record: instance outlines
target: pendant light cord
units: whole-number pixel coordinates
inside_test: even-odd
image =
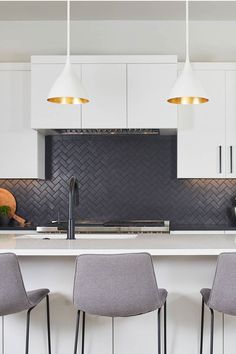
[[[186,62],[189,62],[189,0],[186,0]]]
[[[70,0],[67,0],[67,63],[71,62],[70,61]]]

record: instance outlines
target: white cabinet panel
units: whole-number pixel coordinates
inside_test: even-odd
[[[235,339],[236,324],[236,320],[235,316],[225,315],[224,316],[224,353],[227,354],[233,354],[235,353],[236,337]]]
[[[37,129],[46,129],[81,128],[81,105],[63,105],[47,102],[47,97],[52,86],[60,74],[65,64],[32,64],[32,98],[31,96],[32,104],[32,115],[31,119],[32,128]],[[77,64],[73,64],[75,70],[79,78],[81,77],[81,65]]]
[[[5,179],[9,178],[24,179],[45,179],[45,139],[42,135],[35,131],[25,130],[20,132],[6,132],[0,134],[0,150],[6,152],[1,154],[0,161],[0,178]]]
[[[115,318],[114,323],[114,333],[115,353],[119,353],[128,354],[132,353],[139,354],[143,353],[156,354],[157,352],[157,316],[156,311],[144,315],[122,318]]]
[[[15,64],[15,68],[11,65],[12,69],[6,69],[6,67],[0,65],[0,85],[1,107],[2,111],[1,118],[0,143],[0,149],[2,152],[0,158],[0,178],[45,178],[44,164],[45,146],[44,136],[35,131],[30,128],[30,70],[22,70],[20,64]]]
[[[178,178],[225,178],[225,75],[224,71],[196,71],[209,96],[209,102],[201,105],[183,106],[179,106],[178,129]]]
[[[0,133],[12,131],[13,132],[17,132],[22,129],[29,129],[30,125],[30,71],[22,70],[18,70],[2,69],[0,65],[0,86],[1,108],[1,124]]]
[[[82,79],[89,97],[91,101],[87,104],[82,106],[82,128],[126,128],[126,64],[82,64]]]
[[[236,178],[236,98],[236,71],[227,71],[226,74],[226,132],[226,176],[229,178]]]
[[[177,64],[128,64],[128,128],[177,128],[177,113],[176,106],[167,103],[166,99],[176,79],[177,73]]]

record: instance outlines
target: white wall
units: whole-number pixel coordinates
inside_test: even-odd
[[[72,50],[74,54],[178,54],[181,62],[184,58],[185,45],[184,41],[185,29],[183,21],[76,21],[72,23]],[[65,25],[65,21],[0,21],[0,61],[30,61],[30,55],[64,54],[66,42]],[[220,21],[193,21],[190,26],[191,36],[191,56],[193,61],[236,61],[236,47],[235,43],[236,29],[236,21],[232,22]]]

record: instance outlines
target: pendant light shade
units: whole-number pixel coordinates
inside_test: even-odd
[[[167,102],[174,104],[199,104],[208,102],[209,100],[202,85],[200,81],[193,70],[191,64],[189,60],[189,17],[188,0],[186,0],[186,60],[183,71],[177,79],[172,89],[168,98],[167,97]]]
[[[184,68],[182,72],[176,81],[172,89],[169,98],[166,100],[170,103],[177,104],[199,104],[209,102],[204,89],[200,81],[193,70],[190,62],[185,62]]]
[[[65,66],[59,77],[57,79],[51,89],[48,96],[47,101],[54,103],[63,104],[84,104],[89,102],[87,95],[80,79],[79,79],[70,62],[70,0],[67,0],[67,57]]]
[[[67,104],[83,104],[89,102],[83,86],[72,66],[70,62],[67,62],[63,70],[60,75],[55,82],[51,89],[47,100],[52,103]]]

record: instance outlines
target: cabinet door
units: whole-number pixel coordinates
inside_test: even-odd
[[[18,132],[0,133],[0,150],[6,153],[1,153],[0,160],[0,179],[45,179],[45,137],[39,133],[35,131],[25,130],[20,131],[22,132]]]
[[[82,74],[83,82],[86,88],[90,102],[87,104],[82,106],[82,128],[126,128],[126,64],[83,64],[82,69]]]
[[[30,71],[24,70],[17,70],[18,66],[12,69],[6,69],[0,65],[0,86],[1,108],[1,126],[0,133],[17,132],[21,131],[23,129],[30,129]]]
[[[40,134],[30,128],[30,71],[17,69],[13,70],[7,70],[0,67],[0,92],[2,113],[1,117],[0,146],[1,153],[0,158],[0,178],[44,178],[44,137]]]
[[[168,103],[166,99],[176,79],[177,73],[177,64],[128,64],[128,128],[177,128],[177,113],[176,106]]]
[[[236,98],[236,71],[230,71],[226,73],[226,176],[229,178],[236,178]]]
[[[225,315],[224,316],[224,353],[230,354],[234,354],[235,352],[235,346],[236,342],[235,338],[236,324],[236,320],[235,316]]]
[[[225,73],[222,71],[196,71],[209,97],[209,102],[201,105],[195,105],[179,106],[178,129],[178,178],[225,178]]]
[[[47,97],[52,86],[60,74],[65,64],[32,64],[32,98],[31,96],[32,104],[31,126],[35,129],[46,129],[81,128],[81,105],[64,105],[51,103],[47,101]],[[76,64],[75,63],[74,67],[79,78],[81,77],[81,66]]]

